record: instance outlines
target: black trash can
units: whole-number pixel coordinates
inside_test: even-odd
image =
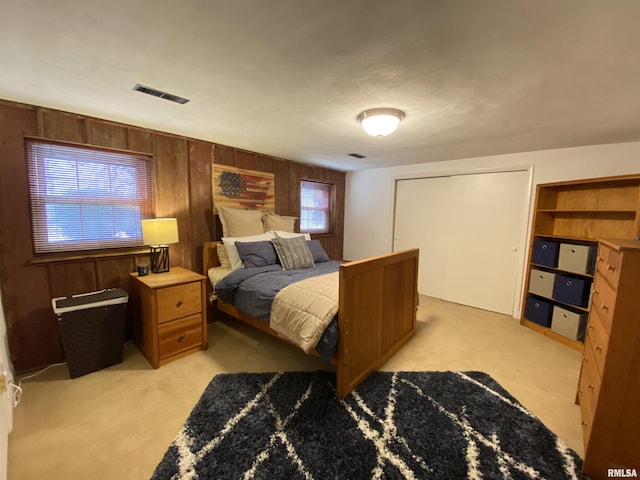
[[[117,288],[66,297],[53,298],[52,302],[53,308],[58,318],[59,329],[67,362],[70,378],[75,378],[122,362],[127,312],[128,295],[125,290]]]

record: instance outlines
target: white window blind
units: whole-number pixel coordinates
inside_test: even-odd
[[[143,245],[140,220],[152,216],[153,200],[152,195],[151,158],[143,155],[90,148],[39,140],[26,139],[26,149],[29,174],[32,223],[35,253],[43,253],[139,246]]]
[[[331,184],[312,181],[301,181],[301,204],[300,227],[301,232],[308,233],[329,233],[331,229],[333,194],[333,185]]]

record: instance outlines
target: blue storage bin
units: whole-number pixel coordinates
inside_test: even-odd
[[[531,263],[552,267],[557,267],[558,263],[559,249],[559,242],[538,239],[534,241]]]
[[[589,300],[591,283],[590,279],[583,278],[566,275],[556,275],[553,291],[553,298],[566,304],[581,307],[587,307]]]
[[[525,304],[525,318],[530,321],[537,323],[545,327],[550,327],[552,315],[552,307],[551,303],[528,294]]]

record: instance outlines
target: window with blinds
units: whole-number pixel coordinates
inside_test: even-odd
[[[331,232],[332,224],[333,193],[333,184],[311,181],[301,181],[301,201],[300,230],[304,233],[327,233]]]
[[[140,220],[146,218],[151,218],[153,205],[152,191],[151,158],[144,155],[65,144],[41,140],[26,139],[26,148],[30,187],[31,213],[35,253],[45,253],[114,248],[143,245]]]

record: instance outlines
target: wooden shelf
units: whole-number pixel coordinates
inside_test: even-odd
[[[596,214],[636,214],[636,210],[627,209],[621,210],[622,209],[612,210],[601,210],[579,209],[539,209],[538,212],[549,213],[567,213],[571,214],[575,213]]]
[[[633,239],[640,236],[640,174],[540,184],[537,188],[525,281],[521,324],[582,352],[583,344],[560,335],[550,329],[524,318],[524,308],[529,289],[530,268],[537,268],[550,272],[574,275],[593,280],[593,275],[570,272],[560,269],[532,263],[531,258],[535,239],[545,239],[562,243],[574,243],[580,245],[594,245],[601,238]],[[554,299],[547,299],[550,303],[563,308],[567,307],[577,312],[588,313],[589,309],[564,304]]]
[[[535,323],[524,318],[520,321],[522,325],[538,332],[573,349],[579,352],[583,352],[584,348],[584,344],[582,342],[573,340],[557,333],[551,329]]]
[[[594,274],[585,273],[581,273],[564,270],[556,267],[549,267],[549,266],[531,263],[530,267],[535,268],[546,270],[553,272],[566,273],[566,274],[575,275],[582,277],[590,278],[594,278]],[[575,307],[578,308],[580,307]]]

